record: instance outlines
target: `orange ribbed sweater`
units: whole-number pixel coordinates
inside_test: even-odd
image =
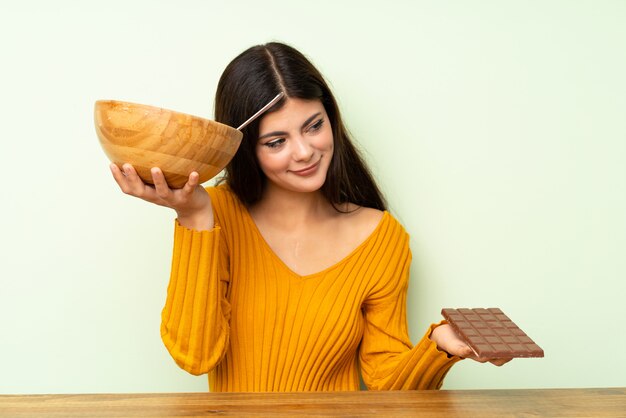
[[[270,248],[261,235],[246,208],[226,186],[207,188],[212,200],[216,224],[211,231],[193,231],[175,223],[174,248],[170,282],[162,315],[161,335],[166,347],[178,365],[194,375],[209,373],[209,386],[212,391],[302,391],[359,390],[359,369],[369,389],[438,389],[446,373],[459,357],[450,358],[428,338],[433,326],[416,346],[412,346],[408,337],[406,318],[406,295],[411,257],[408,234],[387,211],[371,235],[342,261],[318,273],[302,277],[290,270]]]

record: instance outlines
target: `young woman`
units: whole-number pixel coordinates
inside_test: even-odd
[[[359,390],[359,372],[369,389],[438,389],[451,365],[473,353],[444,322],[430,327],[414,347],[409,340],[406,323],[406,295],[411,257],[408,234],[387,210],[382,195],[347,134],[334,97],[318,71],[299,51],[278,42],[249,48],[228,65],[219,81],[215,105],[215,120],[236,127],[282,91],[285,96],[263,116],[243,129],[244,138],[219,187],[200,187],[197,173],[192,173],[183,189],[169,189],[159,168],[152,169],[154,187],[142,183],[131,165],[111,166],[112,173],[123,192],[177,211],[171,277],[161,325],[162,339],[177,364],[192,374],[209,373],[209,384],[212,391],[278,391]],[[477,359],[500,365],[507,359]]]

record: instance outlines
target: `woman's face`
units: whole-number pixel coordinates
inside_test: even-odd
[[[284,189],[297,192],[311,192],[319,190],[324,184],[333,153],[333,134],[327,114],[320,100],[308,100],[289,98],[280,110],[266,114],[261,120],[259,128],[259,137],[256,147],[256,154],[261,168],[271,184]]]

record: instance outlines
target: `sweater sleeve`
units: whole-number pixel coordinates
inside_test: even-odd
[[[432,331],[437,325],[433,324],[419,342],[413,347],[408,336],[406,316],[406,298],[411,257],[407,242],[402,258],[393,264],[398,266],[390,274],[391,279],[386,281],[377,294],[364,304],[365,329],[360,349],[360,360],[363,380],[370,390],[440,389],[445,376],[454,363],[460,361],[459,357],[448,357],[447,353],[439,350],[436,345],[429,337]]]
[[[161,333],[163,342],[176,363],[191,374],[198,375],[206,373],[215,367],[225,355],[229,342],[230,305],[226,297],[229,282],[228,261],[228,253],[223,242],[222,232],[219,226],[209,231],[195,231],[184,227],[175,221],[174,245],[170,278],[165,306],[162,312]]]

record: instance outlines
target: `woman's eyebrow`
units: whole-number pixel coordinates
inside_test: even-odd
[[[301,128],[305,128],[308,125],[315,119],[321,115],[321,112],[318,112],[316,113],[310,117],[302,124]]]
[[[276,136],[287,135],[287,132],[283,131],[274,131],[261,135],[258,139],[260,140],[267,137]],[[318,112],[311,116],[302,124],[302,128],[303,128],[310,124],[313,120],[321,115],[321,112]]]

